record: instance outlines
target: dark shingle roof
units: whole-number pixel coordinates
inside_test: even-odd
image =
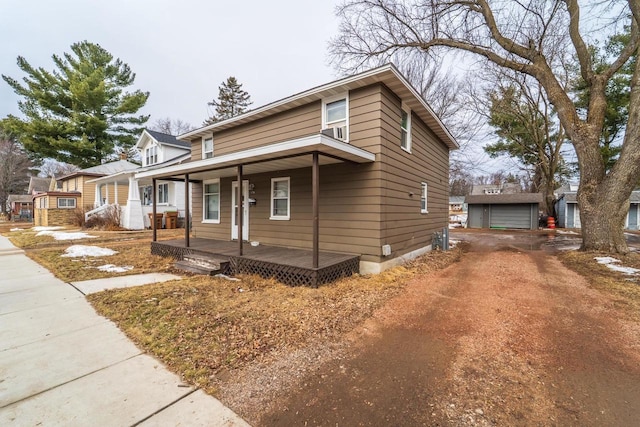
[[[31,177],[30,178],[29,188],[28,191],[30,195],[34,191],[39,192],[43,192],[48,191],[51,182],[51,178]]]
[[[186,148],[190,148],[192,146],[189,142],[178,140],[175,136],[147,129],[145,130],[155,139],[159,142],[170,145]]]
[[[535,203],[542,203],[543,198],[541,193],[513,193],[509,194],[477,195],[468,195],[465,200],[467,204],[471,205],[474,204],[512,204]]]

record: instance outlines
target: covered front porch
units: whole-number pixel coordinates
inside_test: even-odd
[[[290,285],[305,285],[316,286],[359,271],[359,252],[348,245],[343,246],[347,255],[320,250],[320,166],[344,163],[355,165],[374,162],[376,155],[323,134],[317,134],[285,142],[244,150],[156,170],[137,173],[136,179],[152,178],[154,190],[159,179],[181,181],[186,189],[191,184],[195,188],[193,198],[204,207],[194,209],[195,219],[187,215],[184,240],[172,242],[157,242],[155,228],[152,246],[153,253],[178,259],[198,251],[228,257],[231,273],[248,273],[275,278]],[[304,171],[310,175],[308,191],[311,196],[306,207],[310,213],[305,231],[291,232],[288,228],[290,191],[288,171]],[[285,174],[286,186],[283,195],[271,188],[271,205],[268,212],[263,212],[262,230],[249,238],[249,209],[257,202],[252,196],[253,189],[246,177],[261,177],[264,191],[267,184]],[[286,214],[272,219],[275,204],[273,197],[285,197]],[[197,222],[199,234],[210,235],[205,239],[191,237],[190,228],[192,221]],[[220,200],[228,194],[226,209],[221,209]],[[190,191],[185,191],[185,206],[190,204]],[[233,189],[229,193],[220,190],[222,183]],[[264,239],[267,244],[249,245],[248,242],[258,242]],[[231,233],[229,242],[218,236]],[[297,244],[288,244],[288,239],[297,239]],[[202,202],[206,193],[215,195]],[[260,207],[269,206],[263,197]],[[277,234],[277,243],[269,242],[268,238],[274,239]],[[156,203],[151,209],[156,213]],[[224,211],[232,211],[229,217]]]
[[[156,255],[173,257],[177,260],[182,260],[185,255],[201,255],[229,261],[228,268],[222,271],[227,274],[256,274],[266,278],[272,277],[281,282],[293,286],[316,286],[331,282],[341,277],[349,276],[359,271],[359,256],[327,252],[318,252],[318,266],[314,267],[313,262],[312,251],[307,250],[286,248],[264,245],[255,246],[245,245],[242,255],[238,255],[238,246],[236,242],[197,238],[191,238],[187,248],[183,239],[175,240],[154,241],[151,245],[151,252]]]

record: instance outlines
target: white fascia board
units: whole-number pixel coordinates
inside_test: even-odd
[[[221,126],[236,122],[271,109],[276,108],[282,105],[287,104],[314,94],[333,89],[373,75],[380,74],[389,70],[394,70],[395,75],[399,73],[395,69],[392,64],[385,64],[385,65],[351,76],[328,83],[288,97],[282,99],[229,119],[212,124],[208,126],[191,131],[177,137],[177,139],[189,139],[194,136],[198,136],[204,132],[212,131]],[[403,83],[406,80],[402,79]]]
[[[460,147],[456,140],[444,124],[422,97],[397,69],[395,66],[391,66],[390,68],[393,73],[409,90],[412,94],[418,101],[428,112],[437,122],[438,124],[444,131],[452,143],[456,148]]]
[[[135,146],[138,150],[141,150],[144,145],[145,144],[141,144],[145,138],[145,137],[150,139],[155,140],[147,131],[145,128],[142,133],[138,139]]]
[[[135,174],[137,170],[131,170],[127,171],[123,171],[110,175],[96,178],[89,180],[85,181],[88,183],[99,183],[110,182],[118,179],[124,176],[131,175]]]
[[[344,153],[351,156],[360,158],[364,162],[375,162],[375,154],[334,139],[322,134],[318,134],[280,143],[259,147],[225,155],[158,169],[140,172],[136,174],[136,179],[149,177],[179,175],[193,171],[200,171],[220,167],[230,167],[247,162],[258,160],[268,161],[270,157],[279,157],[289,152],[293,155],[297,154],[310,153],[314,151],[329,151],[329,149]]]

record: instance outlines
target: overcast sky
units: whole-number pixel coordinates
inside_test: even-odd
[[[327,60],[327,46],[329,39],[337,33],[337,22],[334,16],[335,0],[241,0],[108,0],[0,0],[2,23],[0,27],[0,73],[20,80],[25,74],[16,66],[16,58],[23,55],[32,66],[53,70],[54,65],[50,55],[70,52],[70,44],[84,40],[99,44],[116,57],[127,63],[136,74],[135,88],[150,92],[150,97],[142,112],[151,115],[150,123],[163,116],[182,120],[199,127],[208,114],[207,102],[218,96],[218,87],[228,76],[235,76],[252,98],[254,108],[335,79],[336,75]],[[10,114],[18,115],[17,96],[4,81],[0,81],[0,118]]]

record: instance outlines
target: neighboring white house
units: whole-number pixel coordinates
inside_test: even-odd
[[[139,151],[142,161],[142,166],[137,169],[118,173],[92,180],[97,186],[112,184],[128,184],[128,196],[126,205],[122,207],[121,224],[124,228],[135,230],[150,227],[150,219],[149,215],[152,211],[153,188],[151,179],[145,179],[139,180],[135,178],[136,173],[153,169],[181,163],[189,160],[191,149],[189,143],[178,140],[174,136],[151,130],[144,130],[138,140],[135,148]],[[178,212],[178,218],[184,218],[185,212],[185,195],[183,182],[157,180],[156,185],[156,191],[157,197],[156,212],[160,214],[167,212]],[[91,212],[98,212],[106,206],[98,200],[98,207]]]
[[[558,197],[556,204],[556,210],[558,218],[558,226],[564,228],[581,228],[580,212],[577,200],[578,183],[571,183],[562,187],[557,191]],[[636,190],[631,193],[629,209],[625,222],[625,229],[632,230],[638,230],[640,222],[640,190]]]

